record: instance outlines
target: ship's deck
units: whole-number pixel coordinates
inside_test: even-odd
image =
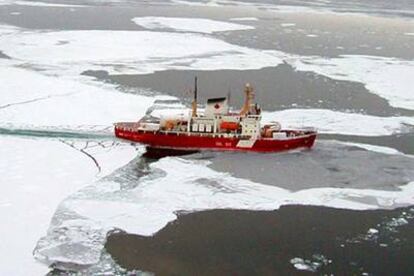
[[[219,138],[248,139],[250,139],[250,136],[246,136],[236,133],[214,133],[192,132],[183,131],[165,130],[148,130],[140,128],[140,122],[121,122],[115,124],[115,128],[120,129],[125,131],[141,133],[152,133],[160,135],[168,135],[179,136],[181,135],[192,136],[206,137]],[[306,129],[290,130],[291,129],[283,130],[278,131],[281,133],[287,133],[286,138],[261,137],[257,139],[264,140],[286,140],[299,138],[303,137],[310,136],[317,134],[316,129],[307,128]]]

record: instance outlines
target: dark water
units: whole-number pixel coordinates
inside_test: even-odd
[[[270,4],[283,5],[304,6],[323,7],[328,7],[335,8],[339,11],[355,11],[359,10],[375,12],[376,11],[401,12],[398,14],[404,14],[403,11],[407,12],[414,11],[414,5],[413,1],[409,0],[398,0],[394,1],[380,0],[333,0],[329,1],[307,0],[241,0],[240,2],[266,3]]]
[[[304,206],[288,206],[275,211],[262,212],[234,210],[215,210],[183,215],[152,237],[145,237],[123,233],[115,233],[109,236],[105,248],[121,266],[130,269],[141,269],[154,272],[158,275],[282,275],[311,274],[307,272],[301,273],[291,265],[291,260],[298,257],[316,263],[318,275],[363,275],[414,275],[414,266],[412,262],[414,258],[414,223],[411,218],[407,224],[395,227],[391,225],[394,220],[404,214],[413,214],[414,210],[408,208],[389,211],[356,211]],[[370,227],[379,230],[378,234],[369,234]]]
[[[199,103],[204,104],[209,98],[231,94],[231,105],[238,108],[242,105],[244,98],[243,88],[247,81],[255,88],[257,102],[261,105],[264,110],[271,111],[284,109],[293,107],[298,108],[319,108],[368,114],[379,116],[385,116],[414,115],[414,111],[391,107],[386,100],[370,92],[360,83],[334,80],[311,72],[297,72],[289,65],[283,64],[276,67],[267,68],[256,70],[226,70],[204,71],[172,70],[157,72],[145,75],[108,75],[103,72],[88,71],[84,73],[93,76],[130,88],[144,88],[153,91],[178,97],[188,102],[192,99],[193,80],[194,76],[198,76],[199,84]]]
[[[237,178],[250,180],[254,182],[279,187],[293,191],[322,187],[391,190],[399,190],[399,186],[406,185],[409,180],[414,178],[414,163],[411,157],[395,155],[387,155],[365,150],[354,146],[342,145],[332,141],[319,140],[311,151],[303,150],[303,151],[273,154],[216,153],[211,155],[209,167],[217,171],[226,172]]]
[[[358,143],[369,144],[388,147],[392,146],[394,148],[406,154],[414,155],[414,133],[407,133],[405,134],[398,134],[387,136],[366,137],[362,136],[343,135],[327,134],[320,135],[320,138],[325,139],[332,139],[340,141],[350,141]]]

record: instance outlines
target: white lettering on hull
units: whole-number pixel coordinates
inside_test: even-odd
[[[252,148],[256,141],[256,139],[251,139],[249,140],[239,140],[238,144],[237,142],[237,147],[240,148]]]

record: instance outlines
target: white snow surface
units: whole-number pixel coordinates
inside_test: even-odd
[[[56,140],[40,139],[32,139],[1,136],[0,141],[0,170],[2,189],[0,196],[0,214],[3,224],[0,230],[3,239],[0,245],[0,254],[2,258],[2,264],[0,268],[0,275],[45,275],[50,269],[34,260],[32,252],[39,237],[45,235],[51,218],[57,205],[66,197],[86,185],[111,172],[118,167],[123,166],[136,155],[136,149],[127,144],[119,144],[113,145],[111,141],[103,142],[101,146],[92,143],[87,146],[84,141],[71,144],[78,148],[83,148],[94,156],[100,164],[102,169],[99,173],[94,163],[86,155],[62,142]]]
[[[357,210],[362,210],[382,208],[389,208],[395,205],[407,205],[414,204],[414,182],[400,187],[401,191],[391,191],[334,188],[319,188],[307,189],[295,192],[272,186],[265,185],[246,180],[233,177],[226,173],[217,172],[207,167],[208,161],[196,160],[187,160],[175,157],[167,157],[151,165],[151,169],[157,169],[164,172],[164,176],[153,179],[149,178],[134,189],[129,191],[123,202],[115,201],[109,199],[101,200],[76,198],[76,195],[64,202],[64,206],[74,211],[82,216],[92,218],[103,223],[109,223],[111,227],[117,227],[126,231],[143,235],[152,235],[166,225],[171,219],[176,217],[174,213],[181,210],[190,211],[225,208],[236,209],[261,210],[271,210],[279,208],[281,205],[296,204],[316,205]],[[377,204],[370,204],[353,201],[352,197],[377,197]],[[199,181],[205,179],[215,182],[215,186],[202,185]],[[111,194],[118,189],[112,184]]]
[[[202,18],[193,18],[171,17],[160,17],[148,16],[146,17],[136,17],[132,19],[133,22],[142,27],[149,29],[172,29],[178,31],[202,33],[210,34],[216,32],[230,31],[243,30],[247,30],[254,29],[254,27],[246,25],[232,23],[208,19]]]
[[[296,23],[281,23],[280,26],[285,27],[292,27],[296,26]]]
[[[3,53],[29,67],[43,70],[50,74],[67,75],[78,75],[86,70],[105,70],[112,74],[143,74],[161,70],[174,69],[195,69],[204,70],[227,69],[258,69],[269,66],[275,66],[282,63],[282,57],[286,56],[283,52],[256,50],[231,44],[211,37],[194,33],[176,33],[145,31],[103,31],[99,30],[59,31],[27,31],[1,26],[0,33],[0,48]]]
[[[34,1],[30,1],[24,0],[26,1],[5,0],[1,0],[0,3],[0,5],[18,5],[23,6],[42,7],[59,7],[63,8],[70,7],[70,8],[77,7],[87,7],[83,5],[66,4],[54,3],[50,3]]]
[[[264,122],[277,121],[281,123],[283,128],[315,127],[321,133],[366,136],[383,136],[412,131],[414,124],[414,117],[380,117],[368,115],[352,113],[347,113],[325,109],[289,109],[285,110],[272,112],[265,112],[262,114]]]
[[[7,66],[0,66],[0,75],[3,79],[0,83],[0,115],[1,119],[0,126],[12,128],[49,128],[87,130],[100,130],[111,128],[113,123],[119,121],[135,121],[142,117],[147,109],[158,98],[154,97],[141,96],[117,92],[111,85],[92,82],[85,82],[51,76],[46,76],[33,71]]]
[[[351,146],[355,146],[366,150],[369,151],[386,154],[393,155],[403,154],[403,153],[393,148],[381,146],[374,145],[368,144],[359,143],[349,142],[341,142],[342,144]],[[409,155],[404,155],[407,156],[411,156]]]
[[[334,79],[351,81],[363,83],[370,92],[388,100],[391,106],[409,109],[414,109],[414,93],[412,87],[412,81],[414,78],[414,61],[410,60],[402,60],[393,58],[370,56],[346,55],[336,58],[303,57],[290,62],[298,71],[311,71],[328,77]]]
[[[258,21],[259,19],[255,17],[233,17],[235,18],[230,18],[231,21]]]

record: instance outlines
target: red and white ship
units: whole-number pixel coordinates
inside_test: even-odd
[[[115,135],[120,138],[144,144],[150,148],[195,151],[202,150],[268,152],[277,152],[301,148],[312,148],[318,133],[313,128],[297,129],[282,129],[279,123],[272,123],[261,126],[261,111],[258,105],[254,103],[254,92],[250,85],[246,84],[245,91],[246,97],[242,109],[237,113],[230,112],[227,98],[219,98],[209,99],[203,114],[197,111],[197,81],[196,79],[192,109],[188,115],[162,116],[157,118],[147,115],[137,122],[121,122],[115,124]]]

